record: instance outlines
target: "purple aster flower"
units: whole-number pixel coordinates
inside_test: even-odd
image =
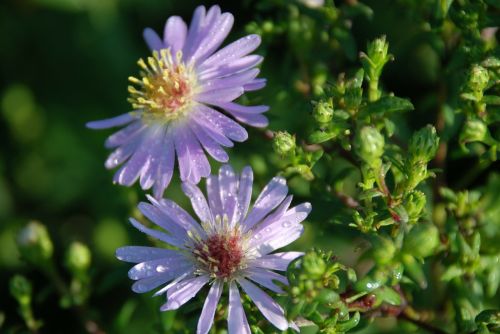
[[[228,330],[230,334],[251,333],[240,299],[240,288],[249,296],[263,315],[276,327],[282,330],[296,326],[286,320],[283,309],[261,287],[277,293],[283,293],[282,288],[274,282],[287,283],[287,278],[275,271],[286,271],[290,262],[303,254],[299,252],[270,253],[297,240],[303,231],[302,222],[311,210],[311,205],[307,202],[291,208],[292,195],[287,196],[288,189],[284,178],[274,177],[264,188],[249,211],[249,206],[252,192],[253,174],[251,168],[246,167],[238,177],[229,165],[223,165],[217,175],[210,175],[207,179],[207,200],[197,186],[187,182],[183,184],[183,191],[190,198],[194,211],[199,218],[200,224],[175,203],[166,199],[157,200],[149,196],[150,203],[140,203],[138,207],[147,218],[167,232],[146,227],[134,219],[129,220],[137,229],[174,247],[175,249],[135,246],[120,247],[116,253],[118,259],[128,262],[137,263],[129,272],[129,277],[136,281],[132,287],[133,292],[142,293],[161,287],[154,295],[166,294],[166,303],[161,307],[162,311],[177,309],[191,299],[208,283],[210,288],[199,319],[197,333],[208,333],[213,323],[214,314],[225,284],[229,285]]]
[[[163,39],[148,27],[144,32],[144,38],[154,55],[145,61],[141,59],[138,63],[141,69],[139,77],[128,77],[132,85],[128,88],[133,111],[113,118],[87,123],[88,128],[101,129],[122,126],[126,126],[109,137],[105,144],[107,148],[114,149],[104,165],[109,169],[122,165],[113,178],[115,183],[130,186],[139,179],[141,187],[146,190],[152,187],[155,197],[160,198],[171,180],[176,154],[179,166],[181,180],[197,184],[201,178],[210,175],[210,166],[204,151],[220,162],[228,162],[228,156],[223,147],[233,147],[233,141],[242,142],[248,138],[246,130],[237,122],[225,114],[228,114],[238,121],[256,127],[265,127],[269,122],[262,114],[268,110],[268,106],[245,106],[232,102],[245,92],[261,89],[266,83],[265,79],[256,78],[260,71],[256,67],[264,58],[257,55],[249,55],[260,45],[260,36],[248,35],[228,45],[217,51],[231,30],[234,19],[231,13],[221,13],[219,6],[213,6],[208,11],[202,5],[195,10],[189,29],[179,16],[170,17],[166,22]]]

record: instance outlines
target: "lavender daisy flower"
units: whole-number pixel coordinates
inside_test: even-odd
[[[104,165],[109,169],[122,165],[113,178],[115,183],[130,186],[139,179],[141,187],[146,190],[152,187],[155,197],[160,198],[172,177],[176,154],[178,161],[181,179],[195,184],[210,174],[210,166],[204,151],[220,162],[228,162],[228,156],[223,147],[233,147],[233,141],[242,142],[248,138],[246,130],[236,121],[225,115],[223,111],[242,123],[261,128],[268,124],[267,118],[261,114],[268,110],[267,106],[245,106],[232,102],[245,92],[261,89],[265,84],[265,79],[256,78],[260,71],[255,67],[264,59],[257,55],[249,55],[260,45],[260,36],[249,35],[234,42],[217,51],[231,30],[234,19],[231,13],[221,13],[219,6],[213,6],[208,11],[201,5],[195,11],[189,28],[179,16],[172,16],[166,22],[163,39],[149,28],[144,31],[144,38],[154,55],[146,60],[141,59],[138,63],[141,69],[139,77],[128,77],[132,85],[128,88],[133,111],[113,118],[87,123],[88,128],[101,129],[122,126],[126,126],[109,137],[105,144],[107,148],[114,149]]]
[[[208,283],[210,288],[199,319],[197,333],[208,333],[213,323],[214,314],[225,284],[229,286],[228,321],[229,334],[251,333],[240,299],[240,287],[250,297],[260,311],[275,327],[284,330],[290,326],[297,328],[293,323],[289,324],[280,305],[273,300],[261,287],[277,293],[283,293],[282,288],[274,282],[288,284],[286,277],[274,271],[286,271],[290,262],[303,254],[299,252],[270,253],[297,240],[303,231],[302,222],[311,210],[311,205],[307,202],[291,208],[292,195],[287,196],[288,189],[283,178],[275,177],[264,188],[254,203],[253,208],[249,210],[254,172],[247,166],[238,177],[229,165],[223,165],[217,175],[210,175],[207,179],[207,200],[197,186],[190,183],[183,183],[183,191],[189,197],[200,224],[171,200],[149,197],[150,203],[140,203],[138,207],[147,218],[167,232],[146,227],[134,219],[130,221],[137,229],[174,247],[175,249],[135,246],[120,247],[116,253],[118,259],[128,262],[137,263],[129,272],[129,277],[136,281],[132,287],[133,292],[144,293],[162,286],[154,295],[166,294],[166,303],[161,307],[162,311],[177,309],[196,295]]]

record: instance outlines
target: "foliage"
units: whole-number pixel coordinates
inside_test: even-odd
[[[270,105],[268,130],[249,129],[249,141],[236,145],[229,154],[237,169],[249,163],[254,168],[257,188],[277,173],[285,176],[295,197],[314,206],[303,237],[291,247],[307,252],[289,266],[287,293],[277,298],[303,333],[494,333],[500,331],[499,309],[500,261],[500,176],[498,172],[500,143],[500,56],[497,45],[500,3],[494,0],[465,0],[331,1],[246,0],[220,3],[222,8],[235,14],[238,34],[253,32],[262,35],[263,77],[268,78],[268,87],[242,101]],[[0,278],[3,297],[0,302],[0,333],[47,332],[187,333],[194,332],[203,298],[177,311],[158,312],[161,301],[131,293],[125,266],[114,259],[114,250],[133,239],[142,244],[153,243],[126,226],[127,216],[141,217],[134,205],[144,196],[140,189],[111,186],[111,174],[100,165],[106,152],[101,146],[105,134],[95,135],[83,128],[86,121],[120,114],[126,110],[126,78],[135,71],[135,61],[147,52],[138,33],[146,26],[160,27],[166,17],[176,14],[188,18],[197,1],[95,1],[40,0],[32,1],[5,1],[0,4],[1,77],[0,154]],[[243,302],[254,333],[274,333],[250,301]],[[224,333],[227,310],[221,305],[216,313],[213,333]],[[178,182],[174,181],[165,195],[185,205],[189,202],[180,195]]]

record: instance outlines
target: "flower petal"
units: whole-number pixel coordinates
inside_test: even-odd
[[[301,252],[284,252],[282,253],[276,253],[262,256],[251,261],[251,265],[259,267],[273,270],[286,271],[290,263],[297,258],[305,254]]]
[[[212,79],[217,78],[223,77],[236,74],[254,67],[258,65],[262,62],[264,58],[258,55],[251,55],[236,59],[229,63],[220,64],[216,67],[211,67],[198,74],[198,80],[201,82]]]
[[[223,212],[223,208],[220,197],[219,185],[219,181],[217,175],[209,175],[206,180],[206,184],[207,194],[209,205],[212,213],[214,217],[218,215],[222,216]]]
[[[183,267],[191,266],[191,265],[184,255],[178,252],[176,254],[172,254],[166,257],[158,259],[151,260],[139,263],[134,266],[129,270],[128,274],[129,278],[133,280],[137,280],[153,276],[164,273],[169,273],[175,277],[177,276],[176,272],[182,268],[182,271],[186,269]]]
[[[229,292],[229,296],[228,317],[227,316],[228,324],[228,334],[251,334],[250,328],[242,305],[239,292],[236,284],[232,281],[230,284]]]
[[[143,32],[143,38],[145,39],[146,43],[151,51],[155,51],[154,50],[158,51],[164,48],[165,47],[163,42],[156,32],[153,29],[149,28],[145,28]]]
[[[198,102],[203,103],[209,104],[213,104],[232,101],[239,97],[244,93],[244,89],[240,86],[235,86],[237,87],[232,87],[212,90],[199,93],[195,95],[193,99]]]
[[[266,86],[267,80],[268,79],[261,78],[257,78],[246,84],[243,87],[245,91],[255,91],[261,89]]]
[[[249,205],[251,200],[253,181],[253,172],[250,166],[246,166],[242,171],[240,176],[237,196],[238,202],[238,208],[237,217],[238,221],[244,219],[248,211]]]
[[[177,247],[181,248],[185,248],[184,245],[184,240],[180,240],[176,238],[170,236],[165,233],[149,228],[146,227],[133,218],[130,218],[129,220],[133,226],[137,228],[140,231],[154,238]]]
[[[174,142],[170,134],[171,133],[167,133],[163,139],[164,143],[163,148],[163,152],[160,153],[159,156],[158,166],[156,179],[153,190],[154,196],[157,198],[161,198],[166,188],[169,184],[172,178],[175,160],[175,153]]]
[[[212,326],[216,309],[223,289],[223,285],[221,281],[216,280],[209,291],[208,295],[205,301],[198,323],[197,330],[197,334],[207,334]]]
[[[227,137],[234,141],[240,142],[244,141],[248,138],[248,134],[246,130],[240,125],[236,122],[219,112],[209,107],[203,105],[199,105],[195,117],[199,119],[200,121],[204,120],[206,124],[205,126],[212,126],[220,129],[223,134]]]
[[[256,49],[261,43],[261,39],[259,35],[252,34],[239,39],[236,41],[226,46],[212,55],[202,63],[200,65],[199,70],[201,71],[217,65],[223,63],[228,63],[239,58],[247,55]]]
[[[213,220],[211,212],[205,197],[201,191],[197,186],[186,182],[182,184],[182,189],[185,194],[189,197],[193,208],[195,212],[200,219],[201,222],[210,222]]]
[[[227,164],[222,166],[219,170],[219,192],[224,212],[225,204],[229,197],[235,197],[238,186],[236,176],[234,171],[230,165]]]
[[[253,208],[248,215],[243,223],[244,227],[244,231],[247,231],[260,222],[264,217],[281,203],[285,198],[287,194],[288,190],[285,179],[281,177],[274,177],[264,188],[256,200],[254,204]]]
[[[219,17],[217,19],[207,31],[205,39],[198,47],[194,52],[190,59],[198,63],[201,62],[213,53],[222,43],[225,39],[229,33],[232,27],[234,22],[234,18],[232,14],[228,13],[224,13]]]
[[[171,53],[174,59],[177,52],[182,49],[185,43],[187,34],[187,28],[186,24],[181,17],[177,16],[170,16],[167,21],[164,28],[164,42],[166,46],[171,48]]]
[[[255,282],[276,293],[284,293],[283,289],[273,281],[277,281],[285,285],[288,285],[288,281],[286,277],[271,271],[259,268],[250,268],[245,271],[245,276]]]
[[[136,117],[129,113],[126,113],[112,118],[96,121],[89,122],[85,125],[91,129],[106,129],[108,128],[121,126],[127,124],[136,119]]]
[[[288,328],[288,322],[284,316],[284,312],[281,306],[277,303],[267,294],[262,290],[252,283],[245,279],[241,278],[237,280],[240,285],[248,296],[249,296],[265,318],[269,320],[274,326],[281,330],[284,330]]]
[[[209,154],[216,160],[220,162],[226,162],[229,160],[229,156],[221,146],[213,139],[195,122],[191,122],[189,125],[192,131],[196,136],[201,145],[205,150]]]
[[[209,275],[204,275],[188,279],[182,282],[177,284],[167,291],[167,303],[163,305],[160,309],[162,311],[173,310],[177,309],[195,296],[199,292],[202,287],[208,283],[209,279]]]
[[[115,255],[119,260],[127,262],[136,263],[168,257],[179,253],[176,251],[162,248],[141,246],[127,246],[116,249]]]

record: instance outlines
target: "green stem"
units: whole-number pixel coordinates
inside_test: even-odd
[[[369,86],[368,97],[370,102],[372,102],[377,101],[380,97],[380,93],[378,87],[379,83],[379,79],[374,77],[371,77],[369,81]]]

